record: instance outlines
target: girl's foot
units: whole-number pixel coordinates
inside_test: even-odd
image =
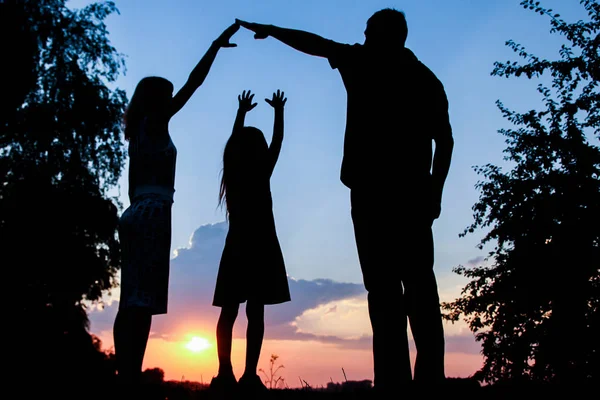
[[[237,382],[235,377],[232,372],[231,374],[219,374],[215,377],[212,378],[210,385],[210,390],[217,391],[221,392],[226,391],[231,391],[236,388]]]
[[[248,374],[244,374],[240,379],[238,383],[241,389],[248,392],[261,393],[268,393],[268,388],[264,384],[259,376],[255,374],[253,375]]]

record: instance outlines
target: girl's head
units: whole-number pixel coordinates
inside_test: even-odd
[[[262,179],[267,178],[266,171],[268,151],[268,146],[262,131],[254,127],[243,127],[240,132],[235,132],[229,139],[225,147],[223,157],[223,165],[219,199],[220,204],[225,202],[229,211],[232,201],[231,193],[255,189],[256,184],[259,184]]]
[[[165,78],[152,76],[143,78],[137,85],[124,116],[125,139],[129,140],[137,135],[139,126],[143,118],[148,115],[156,115],[166,110],[173,96],[173,84]]]

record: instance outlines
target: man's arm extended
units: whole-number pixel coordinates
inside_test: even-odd
[[[331,40],[309,32],[299,30],[284,28],[272,25],[252,23],[236,19],[236,22],[245,28],[255,32],[254,38],[259,39],[263,39],[270,36],[295,49],[310,55],[323,57],[327,58],[331,56],[336,49],[341,44]]]

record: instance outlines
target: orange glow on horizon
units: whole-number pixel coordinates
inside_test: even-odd
[[[315,387],[326,386],[329,381],[342,382],[345,378],[340,368],[344,368],[348,380],[372,379],[372,353],[370,349],[360,349],[342,348],[335,345],[311,341],[264,340],[259,367],[268,371],[270,354],[280,355],[276,365],[286,365],[279,372],[291,389],[300,387],[298,376]],[[166,380],[188,380],[207,384],[218,371],[218,358],[215,338],[205,335],[198,331],[187,335],[183,340],[171,341],[152,337],[149,341],[143,368],[160,368],[164,370]],[[446,353],[446,374],[450,377],[468,377],[481,367],[483,358],[480,354]],[[244,339],[233,339],[232,358],[235,376],[239,378],[244,370],[246,344]],[[108,348],[112,347],[112,338],[109,332],[103,332],[100,336],[103,342],[103,347]],[[194,347],[199,344],[205,344],[204,339],[210,346],[200,351],[192,351],[188,346]],[[414,351],[410,356],[414,366]],[[203,340],[194,340],[195,337]]]

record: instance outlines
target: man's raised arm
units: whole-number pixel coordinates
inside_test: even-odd
[[[323,57],[327,58],[331,56],[336,49],[341,44],[331,40],[309,32],[299,30],[284,28],[272,25],[253,23],[235,19],[241,26],[254,32],[255,39],[263,39],[270,36],[295,49],[310,55]]]

